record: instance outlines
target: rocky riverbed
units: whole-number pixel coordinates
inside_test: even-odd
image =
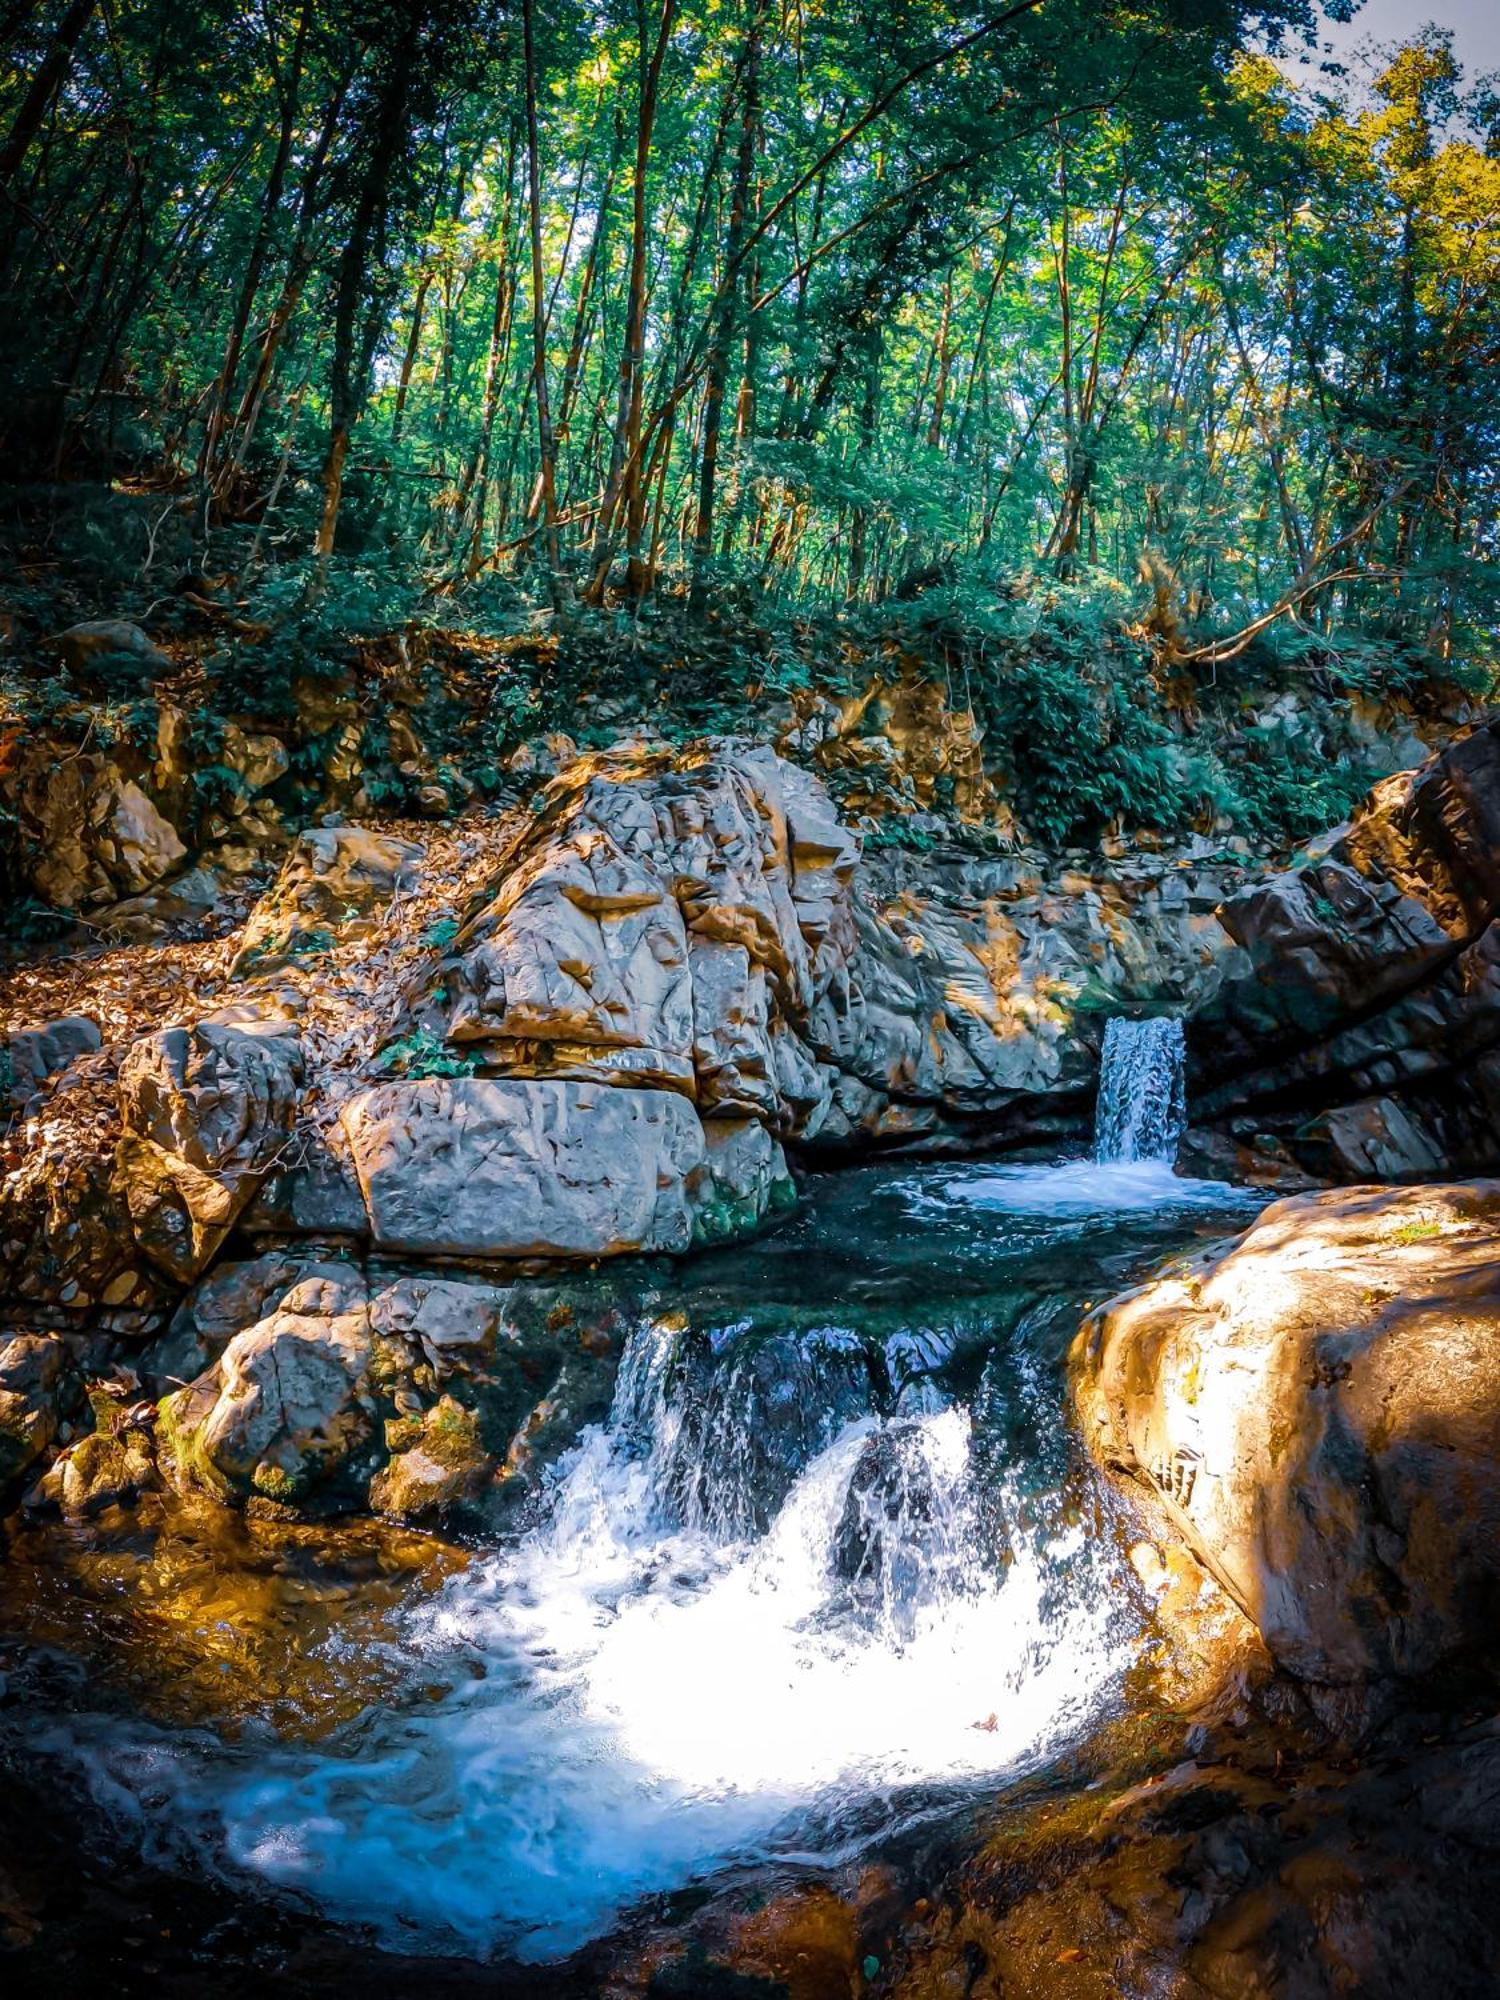
[[[112,945],[12,972],[0,1358],[7,1936],[16,1978],[188,1991],[210,1962],[313,1993],[389,1976],[516,1993],[1300,1993],[1493,1990],[1495,1549],[1500,1546],[1500,1184],[1454,1178],[1500,1164],[1485,1107],[1500,1015],[1490,964],[1500,890],[1500,731],[1484,725],[1376,791],[1352,824],[1280,873],[1213,856],[1139,854],[1082,874],[1007,857],[865,852],[814,775],[752,743],[632,743],[566,764],[525,803],[437,828],[326,823],[304,831],[255,905],[192,936]],[[1180,1139],[1182,1020],[1194,1130]]]

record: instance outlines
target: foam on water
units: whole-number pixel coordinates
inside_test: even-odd
[[[677,1888],[728,1861],[778,1855],[831,1860],[958,1797],[972,1781],[1031,1764],[1086,1722],[1118,1684],[1137,1634],[1111,1540],[1088,1534],[1057,1492],[1008,1496],[1004,1480],[971,1480],[971,1414],[931,1391],[909,1399],[885,1432],[874,1414],[851,1420],[799,1470],[764,1535],[727,1536],[672,1504],[666,1477],[682,1422],[670,1367],[676,1333],[647,1323],[631,1337],[609,1423],[590,1430],[560,1472],[548,1518],[509,1553],[482,1559],[408,1623],[412,1699],[377,1710],[332,1745],[223,1744],[204,1733],[165,1739],[101,1719],[69,1740],[110,1805],[190,1843],[209,1835],[231,1867],[308,1895],[332,1914],[373,1924],[388,1942],[555,1959],[602,1931],[640,1895]],[[1007,1560],[995,1558],[997,1517]]]

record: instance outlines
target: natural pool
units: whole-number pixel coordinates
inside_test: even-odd
[[[638,1901],[768,1857],[832,1864],[1005,1785],[1120,1708],[1145,1621],[1109,1499],[1077,1454],[1065,1415],[1061,1362],[1082,1310],[1179,1248],[1246,1225],[1261,1196],[1175,1176],[1161,1163],[893,1165],[816,1178],[796,1220],[774,1236],[636,1282],[612,1411],[557,1464],[543,1509],[513,1533],[459,1545],[363,1524],[286,1526],[148,1503],[139,1515],[14,1530],[0,1610],[11,1667],[3,1716],[11,1757],[45,1761],[93,1794],[120,1849],[252,1894],[270,1887],[400,1949],[535,1962],[557,1960],[614,1926]]]

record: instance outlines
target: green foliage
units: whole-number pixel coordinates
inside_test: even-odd
[[[472,1075],[478,1067],[476,1059],[452,1048],[428,1027],[411,1032],[388,1045],[380,1059],[382,1069],[412,1079],[432,1077],[456,1077]]]

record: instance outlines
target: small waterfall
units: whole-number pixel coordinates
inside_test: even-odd
[[[1100,1163],[1173,1162],[1186,1120],[1184,1072],[1185,1042],[1181,1020],[1162,1016],[1136,1021],[1117,1016],[1108,1022],[1104,1040],[1095,1125],[1094,1159]]]

